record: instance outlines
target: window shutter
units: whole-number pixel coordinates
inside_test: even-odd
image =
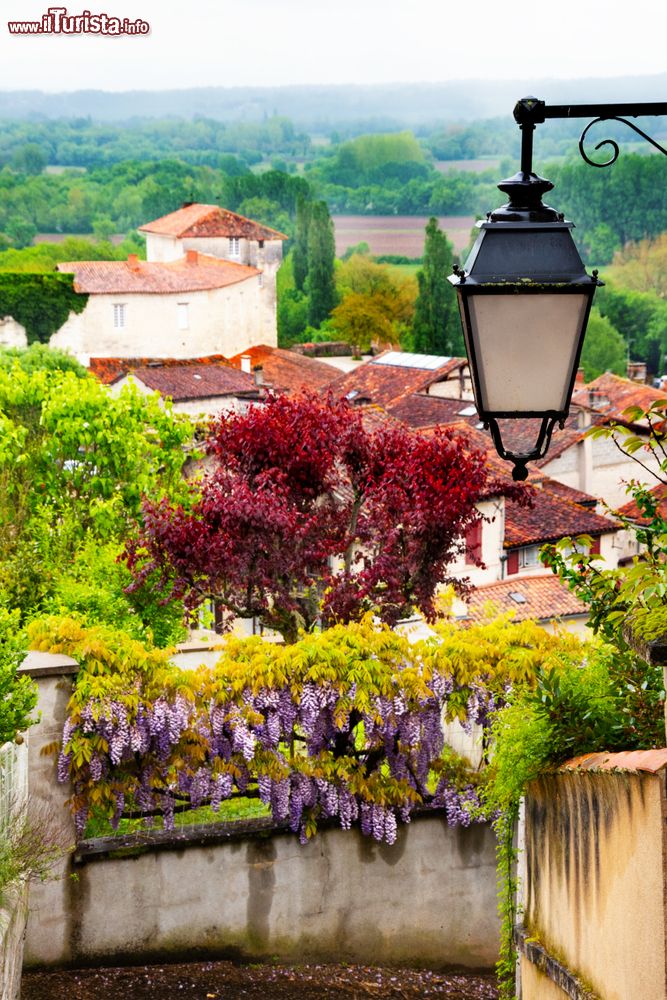
[[[472,524],[468,526],[465,537],[465,561],[466,565],[476,564],[476,560],[481,559],[482,531],[482,521],[479,519]]]
[[[518,573],[519,565],[519,555],[518,550],[513,550],[508,553],[507,562],[507,576]]]
[[[599,555],[601,551],[601,540],[600,536],[593,539],[593,543],[590,550],[590,555]]]

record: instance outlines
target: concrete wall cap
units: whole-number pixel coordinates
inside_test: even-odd
[[[76,660],[64,654],[30,650],[26,655],[19,669],[19,673],[26,674],[36,679],[44,677],[63,675],[72,675],[78,673],[79,665]]]

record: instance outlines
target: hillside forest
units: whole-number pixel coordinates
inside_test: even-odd
[[[0,305],[11,315],[30,294],[29,339],[46,341],[51,331],[38,313],[64,307],[71,293],[66,280],[35,282],[26,276],[52,273],[57,261],[89,258],[124,259],[128,252],[144,253],[138,226],[178,208],[185,201],[216,203],[278,229],[289,237],[278,283],[278,319],[280,344],[344,339],[358,352],[389,343],[430,353],[459,354],[463,347],[446,274],[467,253],[459,238],[456,251],[436,219],[460,220],[469,227],[502,201],[496,182],[515,172],[519,133],[510,117],[460,123],[431,123],[379,132],[377,123],[347,121],[334,130],[319,122],[307,127],[277,115],[255,122],[207,118],[133,119],[115,124],[87,118],[6,119],[0,137]],[[605,284],[592,317],[583,360],[587,379],[605,370],[624,372],[627,360],[644,361],[653,375],[662,375],[667,344],[667,268],[667,160],[628,141],[614,166],[596,171],[578,159],[573,123],[552,123],[536,141],[537,172],[555,182],[550,201],[576,223],[575,237],[588,267],[600,267]],[[335,241],[338,216],[354,217],[356,229],[363,234],[364,218],[373,224],[368,238],[346,247]],[[421,253],[409,253],[393,221],[419,217]],[[373,253],[369,245],[378,229],[393,253]],[[424,325],[424,315],[440,314],[439,324]]]

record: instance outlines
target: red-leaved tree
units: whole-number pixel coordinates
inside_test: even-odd
[[[138,585],[150,577],[167,597],[180,596],[193,613],[204,601],[214,601],[222,609],[225,628],[237,617],[256,617],[263,625],[280,631],[288,642],[296,640],[300,626],[308,628],[318,621],[354,621],[370,609],[391,625],[417,607],[429,619],[435,614],[434,598],[437,586],[446,581],[461,591],[462,583],[448,578],[447,568],[461,548],[466,529],[479,517],[475,504],[492,490],[482,453],[467,449],[455,435],[445,429],[427,437],[391,423],[369,431],[360,412],[344,401],[324,400],[306,394],[294,397],[274,396],[243,414],[227,413],[211,424],[207,446],[213,468],[194,486],[191,508],[145,502],[143,527],[126,554]]]

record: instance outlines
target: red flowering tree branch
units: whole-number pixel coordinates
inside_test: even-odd
[[[492,490],[482,453],[467,449],[453,433],[444,430],[427,437],[397,425],[368,431],[361,413],[346,402],[303,395],[289,398],[277,396],[243,414],[227,413],[211,425],[207,448],[213,468],[193,487],[192,508],[145,502],[142,532],[128,548],[127,558],[138,585],[150,576],[166,597],[179,596],[193,613],[206,600],[216,601],[223,610],[223,626],[228,627],[235,617],[257,617],[265,626],[279,630],[289,643],[297,639],[299,627],[309,628],[319,620],[356,621],[369,609],[390,625],[417,607],[430,619],[435,615],[434,598],[439,583],[452,583],[459,591],[466,586],[448,577],[448,566],[461,550],[466,529],[480,516],[475,504]]]

